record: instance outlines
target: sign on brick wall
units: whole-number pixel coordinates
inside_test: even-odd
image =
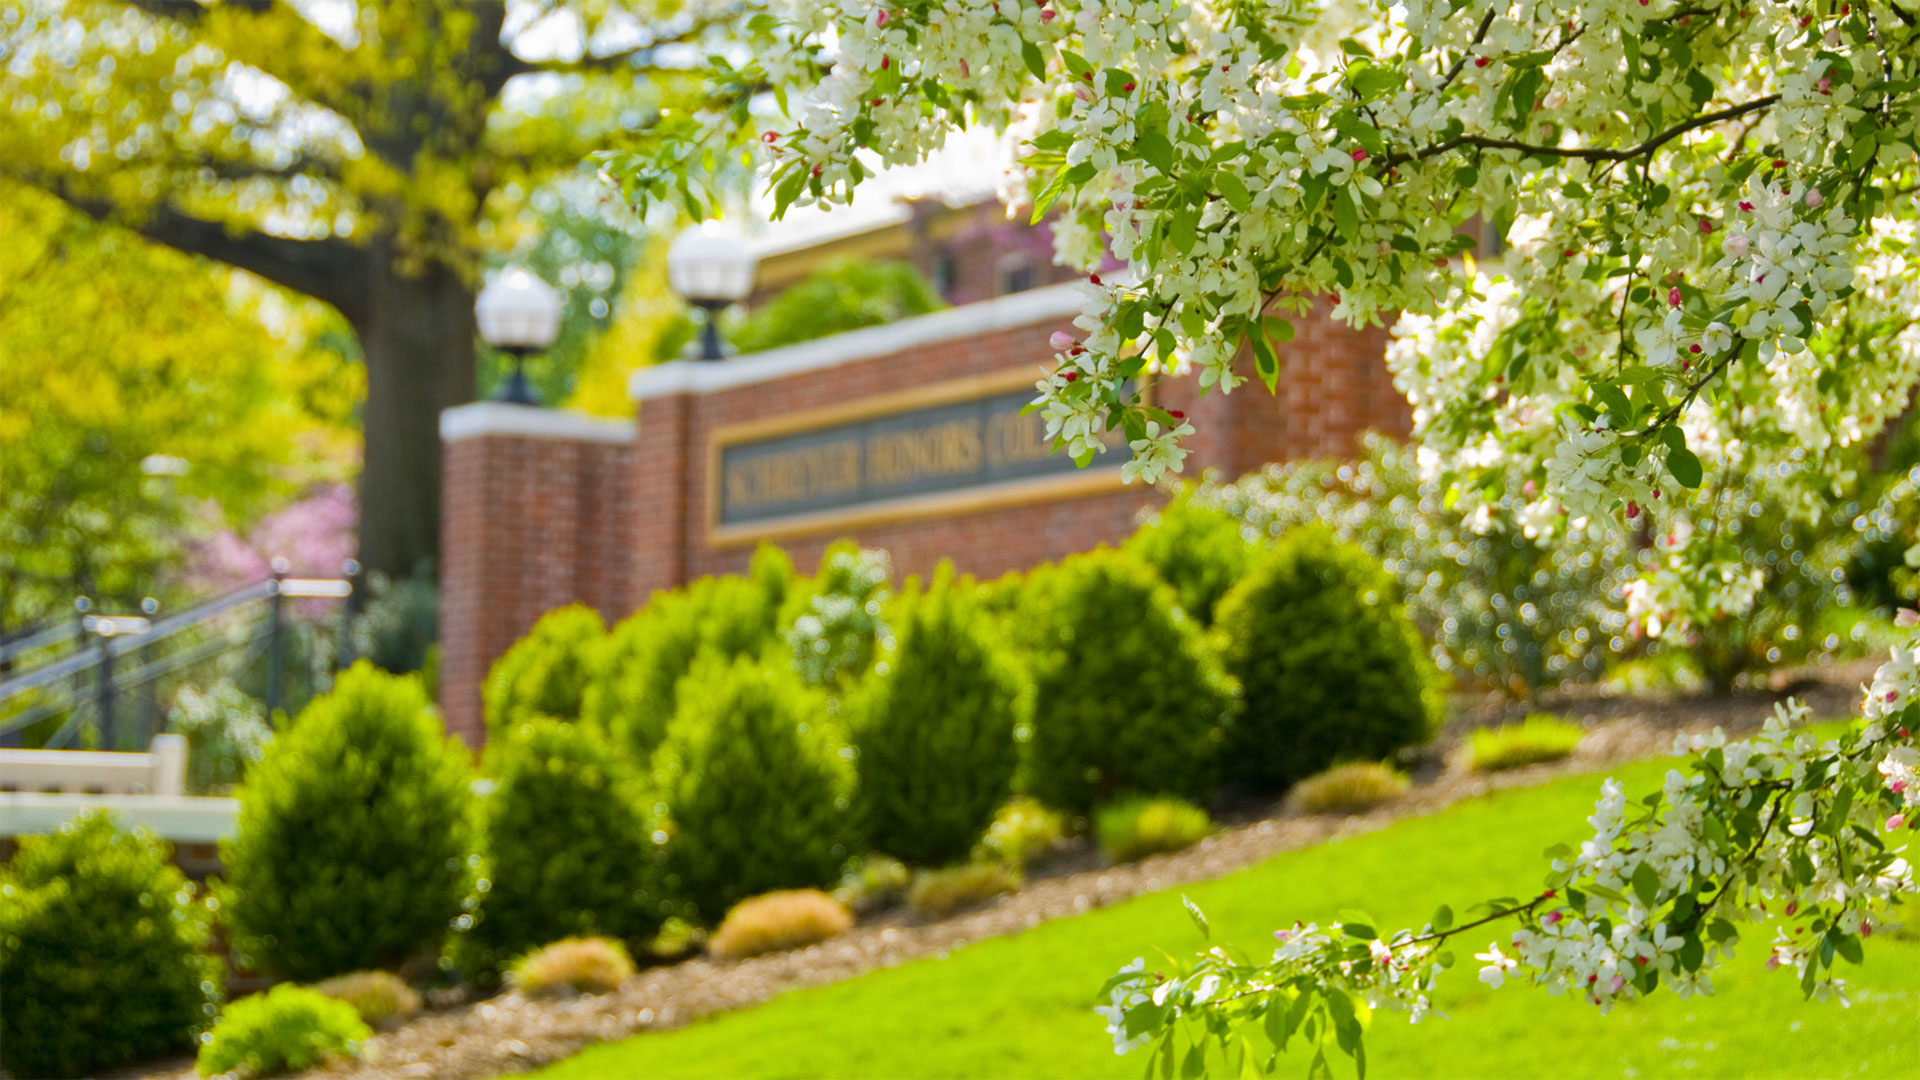
[[[713,436],[709,469],[709,526],[716,540],[745,539],[922,514],[948,513],[992,504],[1118,486],[1122,455],[1103,455],[1086,469],[1078,469],[1069,457],[1051,452],[1042,417],[1021,412],[1035,395],[1033,372],[1018,370],[952,382],[838,407],[721,428]],[[1109,450],[1125,450],[1119,432],[1108,437]]]

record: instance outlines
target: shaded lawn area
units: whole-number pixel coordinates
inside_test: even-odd
[[[1104,977],[1134,957],[1194,951],[1201,939],[1179,903],[1182,890],[1207,912],[1216,933],[1263,957],[1272,928],[1300,919],[1328,922],[1340,908],[1364,908],[1385,928],[1419,924],[1443,901],[1460,909],[1484,896],[1528,894],[1545,875],[1544,847],[1584,839],[1599,774],[1475,799],[1429,817],[1404,821],[1375,833],[1279,856],[1219,880],[1155,895],[826,987],[791,993],[757,1008],[593,1048],[535,1075],[543,1077],[1140,1077],[1146,1054],[1117,1058],[1091,1006]],[[1493,939],[1468,936],[1454,949],[1463,962],[1444,978],[1436,1005],[1452,1017],[1410,1026],[1402,1014],[1377,1014],[1367,1034],[1370,1077],[1425,1077],[1920,1077],[1920,943],[1912,928],[1871,941],[1864,967],[1844,967],[1854,1007],[1803,1002],[1791,969],[1768,973],[1762,967],[1770,934],[1753,929],[1715,979],[1716,996],[1682,1000],[1664,992],[1601,1017],[1595,1009],[1512,982],[1496,993],[1479,982],[1471,955]],[[1635,797],[1653,789],[1672,761],[1611,768]],[[1296,1045],[1281,1072],[1304,1076],[1306,1059]]]

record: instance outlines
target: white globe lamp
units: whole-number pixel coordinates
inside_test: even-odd
[[[493,278],[477,297],[474,311],[481,338],[490,346],[514,357],[514,371],[496,396],[499,401],[529,405],[540,404],[524,374],[525,357],[548,348],[558,336],[563,304],[558,292],[534,274],[520,267],[508,267]]]
[[[720,339],[716,320],[723,309],[746,298],[751,292],[758,260],[737,230],[714,220],[683,229],[670,247],[667,255],[669,283],[683,298],[706,312],[700,359],[711,361],[723,359],[726,351]]]

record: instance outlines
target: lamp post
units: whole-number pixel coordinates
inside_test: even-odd
[[[474,307],[480,336],[488,345],[514,357],[514,370],[495,396],[495,400],[526,405],[540,404],[525,376],[524,365],[527,355],[547,349],[558,336],[561,314],[561,297],[552,287],[525,269],[511,266],[499,274],[480,292]]]
[[[669,281],[673,288],[690,303],[707,312],[702,336],[700,360],[721,361],[728,351],[720,339],[717,322],[720,312],[750,294],[758,261],[737,231],[714,220],[684,229],[673,242],[667,255]]]

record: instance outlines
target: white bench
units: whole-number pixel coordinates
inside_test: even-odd
[[[0,792],[18,792],[172,796],[183,796],[188,745],[183,735],[163,734],[155,736],[147,752],[133,753],[60,750],[0,749]]]
[[[147,753],[0,749],[0,838],[48,833],[89,807],[113,812],[126,825],[143,827],[174,843],[212,843],[231,834],[239,806],[235,799],[185,796],[186,740],[178,734],[156,735]]]

